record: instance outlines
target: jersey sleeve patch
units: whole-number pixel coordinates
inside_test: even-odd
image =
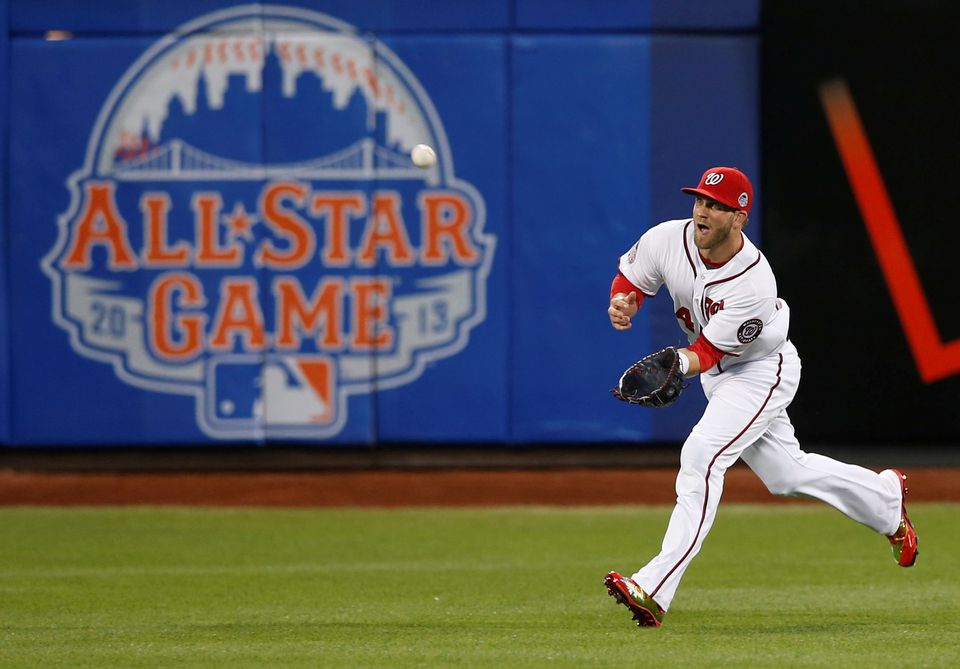
[[[643,234],[638,242],[620,257],[618,269],[631,284],[641,292],[648,296],[656,295],[664,280],[662,273],[664,246],[662,242],[663,232],[660,226],[655,226]]]
[[[737,330],[737,340],[743,344],[751,343],[758,338],[762,331],[763,327],[763,323],[761,319],[753,318],[742,323]]]

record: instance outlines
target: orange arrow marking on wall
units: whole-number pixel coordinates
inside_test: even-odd
[[[960,339],[944,343],[941,338],[924,291],[856,107],[844,80],[833,80],[820,85],[819,94],[842,162],[911,351],[922,380],[927,383],[960,373]]]

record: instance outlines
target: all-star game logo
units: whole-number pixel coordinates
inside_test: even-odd
[[[420,378],[427,363],[459,353],[486,312],[486,286],[496,239],[484,232],[485,204],[474,187],[456,178],[444,130],[429,97],[403,63],[381,43],[328,16],[292,7],[251,5],[216,12],[186,24],[152,46],[115,85],[92,131],[84,166],[68,180],[72,205],[58,220],[60,237],[42,264],[52,283],[53,317],[79,355],[112,364],[121,381],[153,391],[194,395],[198,425],[211,437],[229,439],[272,437],[323,438],[338,434],[347,422],[347,397],[399,386]],[[412,166],[408,150],[420,142],[436,147],[438,163],[426,171]]]

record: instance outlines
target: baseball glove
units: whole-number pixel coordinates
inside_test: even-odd
[[[668,406],[676,400],[686,386],[679,368],[679,354],[677,349],[671,346],[650,354],[641,359],[629,367],[620,378],[618,387],[611,390],[614,396],[623,401],[651,408],[659,408]]]

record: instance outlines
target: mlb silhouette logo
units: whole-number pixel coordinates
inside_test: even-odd
[[[212,360],[208,377],[211,381],[207,394],[206,416],[212,427],[219,429],[261,429],[265,430],[329,425],[336,420],[335,360],[326,356],[269,356],[265,359],[259,356],[239,355],[218,357]]]

